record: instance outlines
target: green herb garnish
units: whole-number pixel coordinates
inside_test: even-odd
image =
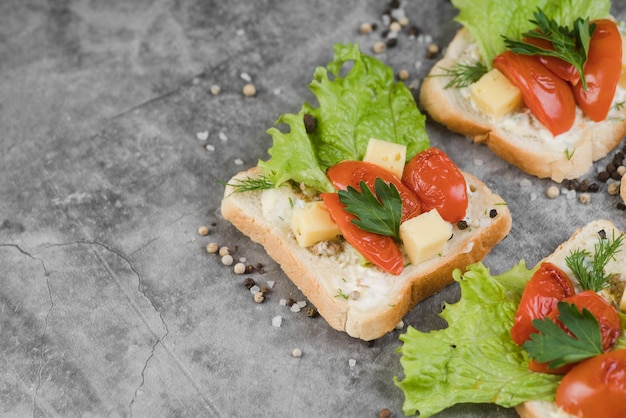
[[[229,186],[234,188],[234,193],[238,193],[245,192],[262,190],[269,189],[274,187],[274,185],[265,175],[258,177],[248,177],[244,179],[235,179],[236,182],[230,183],[219,181],[219,183],[225,186]]]
[[[571,151],[567,148],[566,147],[565,152],[564,150],[567,160],[571,160],[571,159],[574,155],[576,149],[575,149]]]
[[[572,271],[578,280],[583,290],[592,290],[597,292],[608,286],[611,275],[605,275],[604,270],[606,265],[620,250],[622,244],[624,233],[616,237],[614,232],[611,240],[601,237],[595,245],[593,255],[583,249],[577,249],[571,252],[565,259],[566,264]]]
[[[458,63],[452,68],[440,68],[445,72],[442,74],[437,74],[433,76],[450,77],[451,79],[445,86],[444,88],[461,88],[466,87],[479,80],[482,76],[488,72],[487,66],[481,62],[477,62],[473,64],[466,64]]]
[[[588,309],[583,308],[581,313],[575,305],[562,301],[557,304],[559,314],[558,319],[566,326],[570,333],[564,330],[549,318],[536,319],[531,322],[541,334],[531,334],[530,339],[522,345],[532,358],[539,362],[548,363],[549,368],[555,369],[568,364],[577,362],[603,353],[602,338],[598,321]]]
[[[400,241],[399,230],[402,213],[402,200],[396,187],[391,182],[389,185],[379,178],[376,178],[374,186],[375,195],[370,189],[364,181],[360,182],[361,193],[351,186],[348,186],[346,190],[340,190],[338,193],[340,201],[346,206],[345,210],[358,218],[351,221],[362,230],[374,233],[393,237],[396,241]]]
[[[584,73],[584,64],[586,63],[590,41],[596,26],[595,24],[590,24],[589,18],[583,19],[578,17],[574,22],[574,26],[572,30],[565,26],[560,26],[554,19],[548,18],[542,10],[540,8],[533,14],[536,20],[530,20],[530,22],[536,25],[538,29],[526,32],[521,36],[530,38],[541,39],[549,42],[553,45],[554,50],[544,48],[522,41],[516,41],[508,37],[504,37],[506,46],[513,52],[518,54],[552,56],[571,64],[576,68],[580,75],[583,88],[587,91],[587,85]]]
[[[340,297],[346,300],[350,297],[342,291],[343,290],[339,288],[336,293],[335,297]]]

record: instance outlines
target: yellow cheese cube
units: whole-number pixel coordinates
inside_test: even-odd
[[[308,202],[302,207],[295,208],[291,218],[291,228],[300,247],[308,247],[322,241],[331,240],[341,234],[340,230],[331,218],[328,210],[322,201],[317,201],[313,202]]]
[[[394,143],[374,138],[370,138],[363,160],[382,167],[392,172],[401,178],[405,163],[406,157],[406,145]]]
[[[622,38],[622,71],[621,76],[618,82],[619,86],[623,88],[626,88],[626,39],[623,35]]]
[[[521,105],[522,99],[520,90],[515,86],[498,70],[494,68],[470,86],[470,93],[472,98],[479,109],[484,113],[495,118],[499,118],[513,111]]]
[[[436,208],[432,210],[410,219],[400,225],[400,237],[403,243],[404,249],[410,259],[411,263],[415,265],[432,258],[441,253],[452,234],[452,225],[441,218]]]
[[[620,307],[621,312],[622,312],[626,313],[626,289],[624,289],[624,291],[622,295],[619,307]]]

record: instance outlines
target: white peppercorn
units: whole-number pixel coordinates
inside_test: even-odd
[[[209,234],[209,228],[205,226],[200,226],[198,230],[198,234],[202,236],[205,236]]]
[[[223,265],[228,266],[232,265],[233,261],[234,261],[232,256],[229,254],[225,254],[227,255],[222,256],[221,261]]]
[[[242,91],[244,95],[244,96],[249,97],[255,96],[256,94],[256,89],[254,85],[250,83],[246,83],[248,84],[245,84]]]
[[[236,263],[233,269],[233,270],[235,274],[242,274],[246,272],[246,267],[244,263],[238,262],[240,263]]]
[[[552,185],[546,190],[546,194],[548,198],[553,199],[557,198],[559,196],[560,192],[559,188],[556,186]]]
[[[262,292],[258,291],[259,292],[254,293],[253,298],[256,303],[261,303],[265,300],[265,296]]]
[[[230,253],[230,248],[226,246],[224,246],[219,248],[219,254],[220,256],[229,255]]]
[[[213,254],[217,253],[218,251],[218,247],[217,243],[213,242],[207,244],[206,249],[208,253]]]

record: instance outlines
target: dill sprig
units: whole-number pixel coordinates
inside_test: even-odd
[[[249,177],[242,179],[235,179],[234,183],[229,183],[221,181],[218,182],[225,186],[229,186],[233,188],[235,193],[239,193],[246,192],[263,190],[273,188],[274,184],[265,176],[264,175],[257,177]]]
[[[472,64],[458,63],[452,68],[446,68],[440,67],[444,73],[431,75],[435,77],[451,77],[450,81],[446,84],[444,88],[461,88],[466,87],[479,80],[482,76],[488,72],[487,66],[480,61]]]
[[[604,269],[606,265],[621,249],[624,234],[622,233],[616,237],[614,231],[612,239],[609,239],[601,237],[595,245],[593,254],[586,250],[582,249],[573,250],[565,259],[567,265],[572,271],[578,280],[583,290],[592,290],[597,292],[608,286],[611,275],[605,275]]]

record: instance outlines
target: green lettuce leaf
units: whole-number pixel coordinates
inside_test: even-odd
[[[460,284],[462,296],[459,302],[447,305],[440,315],[448,324],[448,328],[424,333],[411,327],[400,338],[404,343],[398,350],[401,354],[400,361],[404,371],[404,379],[395,378],[396,385],[403,390],[405,397],[403,408],[406,415],[413,415],[419,412],[421,417],[428,417],[458,403],[493,403],[506,407],[511,407],[528,400],[553,400],[560,377],[552,375],[532,372],[527,369],[529,359],[527,353],[511,340],[510,332],[523,289],[534,271],[527,269],[523,260],[508,272],[493,277],[482,262],[469,266],[466,273],[455,272],[454,278]]]
[[[283,132],[276,127],[269,128],[268,132],[273,138],[273,145],[269,151],[271,159],[259,162],[269,180],[277,186],[288,180],[293,180],[320,191],[334,191],[333,187],[325,175],[326,169],[343,160],[359,160],[363,158],[370,137],[407,145],[407,160],[430,146],[425,127],[425,117],[419,112],[412,94],[402,82],[396,82],[393,69],[377,59],[360,52],[357,44],[334,45],[334,59],[326,67],[317,67],[309,88],[316,96],[319,106],[314,107],[305,102],[299,113],[282,115],[275,123],[289,125],[289,132]],[[303,120],[305,113],[314,116],[317,122],[316,128],[311,134],[306,133]],[[344,67],[349,67],[347,74],[343,76]]]
[[[575,19],[579,17],[595,19],[608,17],[610,12],[610,0],[514,0],[507,1],[498,0],[452,0],[453,5],[459,10],[456,20],[468,29],[478,45],[484,64],[491,68],[493,59],[499,54],[505,51],[504,36],[514,39],[519,39],[522,33],[534,29],[534,25],[529,21],[538,7],[542,9],[548,17],[556,20],[559,25],[571,27]]]

